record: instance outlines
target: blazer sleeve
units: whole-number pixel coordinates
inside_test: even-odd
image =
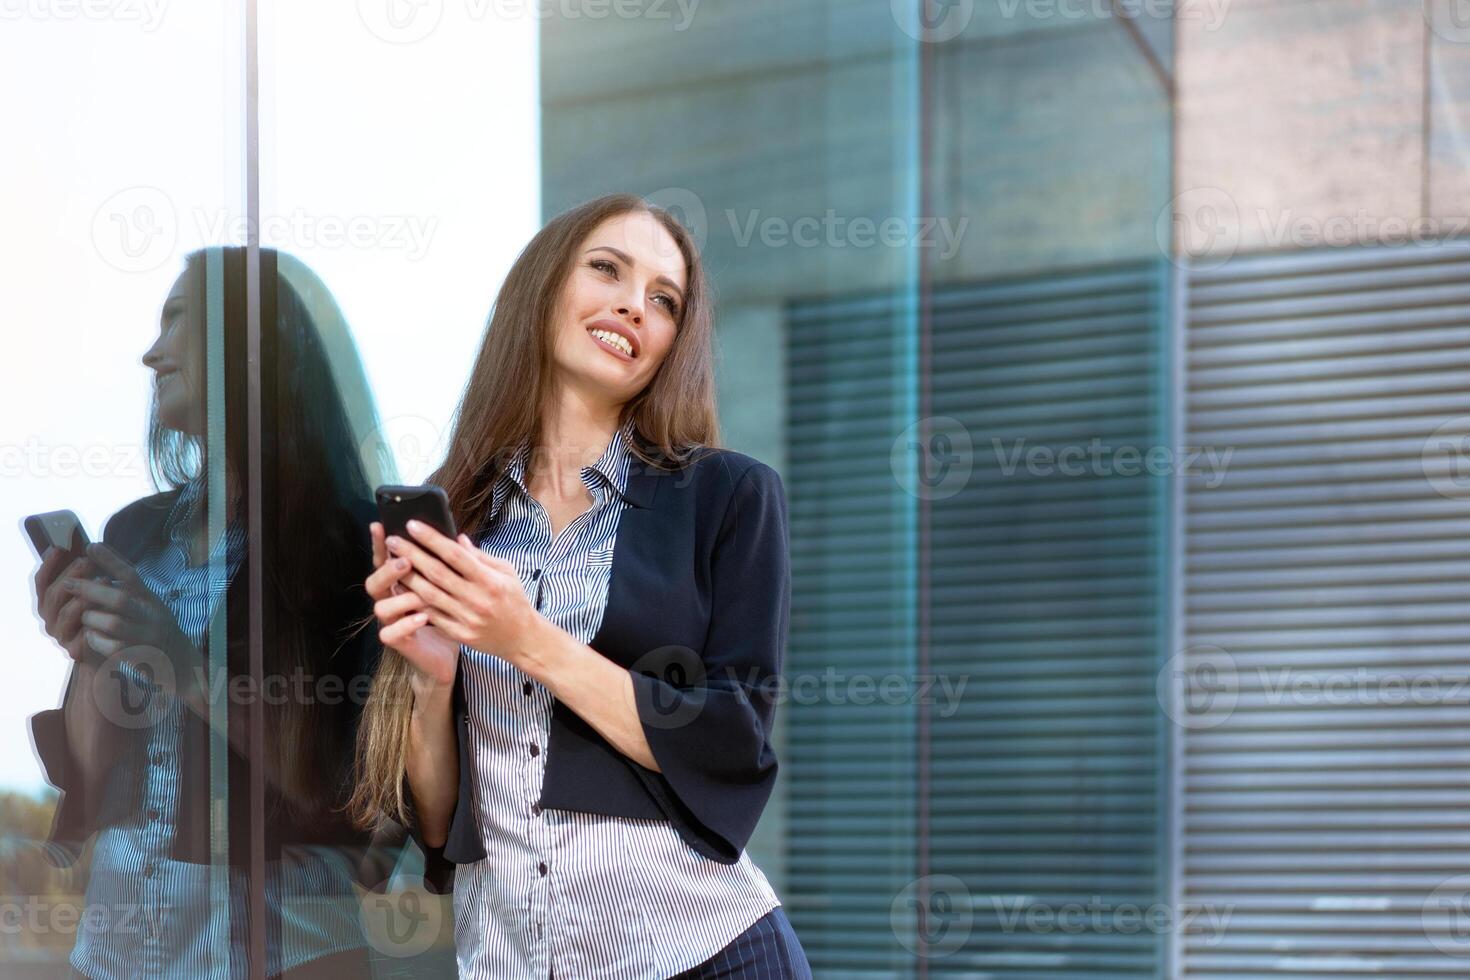
[[[696,851],[724,864],[738,861],[774,788],[778,763],[769,740],[789,627],[790,587],[788,507],[781,477],[771,466],[756,462],[738,479],[722,519],[711,553],[709,626],[696,667],[702,677],[656,677],[635,670],[632,675],[637,710],[659,772],[632,765],[683,838]]]
[[[43,710],[29,718],[29,724],[32,743],[46,781],[59,792],[47,842],[52,863],[60,867],[69,867],[79,856],[86,838],[93,831],[86,803],[86,790],[78,776],[78,771],[72,759],[66,732],[63,708]],[[68,696],[73,685],[68,681]]]
[[[406,833],[422,853],[424,860],[423,878],[425,889],[430,893],[440,895],[449,894],[452,890],[455,868],[455,863],[449,860],[445,854],[448,844],[432,847],[426,844],[419,823],[408,778],[406,774],[403,778],[402,789],[406,813]]]

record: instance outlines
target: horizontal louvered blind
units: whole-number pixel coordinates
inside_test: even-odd
[[[1435,892],[1470,870],[1470,708],[1461,679],[1470,671],[1470,479],[1460,471],[1470,415],[1470,250],[1444,245],[1436,248],[1362,248],[1249,257],[1190,275],[1187,307],[1186,441],[1232,452],[1223,483],[1187,482],[1185,509],[1184,654],[1199,700],[1184,732],[1184,900],[1214,909],[1225,928],[1195,928],[1182,940],[1186,976],[1216,980],[1292,976],[1464,977],[1470,974],[1470,940]]]
[[[1152,980],[1161,961],[1161,937],[1135,921],[1160,909],[1164,879],[1159,860],[1162,738],[1155,686],[1161,627],[1160,575],[1166,479],[1132,463],[1161,442],[1161,343],[1167,278],[1158,262],[936,289],[933,302],[931,412],[960,422],[973,441],[974,469],[961,491],[932,500],[929,566],[932,670],[967,682],[961,698],[929,707],[932,729],[930,871],[959,878],[970,895],[972,933],[961,947],[928,963],[931,977],[1042,978]]]
[[[905,675],[907,704],[792,705],[786,763],[792,801],[789,890],[793,917],[819,976],[913,976],[913,943],[897,942],[892,910],[915,877],[917,711],[928,712],[930,728],[929,872],[960,881],[944,907],[963,932],[931,930],[929,976],[1153,978],[1161,960],[1159,935],[1111,922],[1100,929],[1046,928],[1046,916],[1155,910],[1162,899],[1159,845],[1160,732],[1154,685],[1159,653],[1162,479],[1144,474],[1049,472],[1013,461],[1015,453],[1147,449],[1159,443],[1163,273],[1153,264],[939,288],[932,296],[932,410],[935,434],[968,436],[960,482],[921,486],[894,475],[890,454],[914,414],[903,414],[903,333],[910,316],[885,299],[801,304],[790,309],[790,481],[795,569],[791,671]],[[909,565],[919,553],[910,521],[919,494],[930,496],[928,678],[915,665]]]
[[[890,465],[890,449],[903,427],[902,415],[914,379],[903,377],[915,316],[898,298],[880,297],[794,304],[788,308],[788,468],[793,586],[790,646],[785,673],[790,698],[785,718],[787,743],[782,766],[789,806],[786,906],[818,977],[912,977],[913,959],[889,923],[893,899],[915,875],[915,707],[905,704],[861,703],[851,696],[855,679],[912,672],[914,633],[914,501],[901,490]]]

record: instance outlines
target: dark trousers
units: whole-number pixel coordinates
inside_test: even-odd
[[[778,906],[770,911],[708,960],[678,975],[674,980],[812,980],[811,969],[802,947],[782,907]]]
[[[706,961],[675,976],[672,980],[812,980],[812,973],[803,949],[782,907],[777,906]],[[549,980],[557,980],[553,969]]]

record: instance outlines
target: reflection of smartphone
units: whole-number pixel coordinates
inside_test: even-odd
[[[409,519],[418,519],[451,538],[457,536],[446,492],[438,486],[428,484],[419,486],[389,485],[377,487],[376,494],[378,512],[386,534],[414,540],[405,527]]]
[[[76,514],[68,509],[24,517],[23,526],[38,556],[42,556],[50,546],[71,553],[73,558],[83,557],[90,541]]]

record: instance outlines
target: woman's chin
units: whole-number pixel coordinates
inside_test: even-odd
[[[170,410],[167,406],[160,405],[158,415],[159,425],[165,429],[187,435],[200,435],[204,430],[203,419],[197,417],[197,413],[192,412],[183,407]]]

